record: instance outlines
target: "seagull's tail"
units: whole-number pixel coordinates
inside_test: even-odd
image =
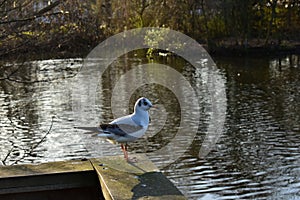
[[[96,136],[108,139],[112,139],[112,135],[109,133],[105,131],[104,131],[99,127],[75,127],[76,129],[80,129],[88,131],[83,134],[92,134],[92,137],[95,137]]]
[[[80,129],[88,131],[89,132],[85,132],[85,134],[98,134],[103,133],[103,130],[99,127],[75,127],[76,129]]]

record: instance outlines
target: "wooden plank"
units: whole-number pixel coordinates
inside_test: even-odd
[[[99,182],[94,178],[96,177],[95,172],[92,171],[88,172],[74,172],[54,174],[42,175],[33,175],[20,177],[0,178],[0,194],[15,193],[29,192],[51,190],[55,190],[75,188],[96,186]]]
[[[131,155],[131,157],[136,157],[137,162],[132,163],[126,162],[122,156],[113,156],[94,159],[91,159],[92,164],[97,172],[105,199],[115,200],[130,199],[145,199],[149,200],[160,199],[170,199],[181,200],[186,199],[182,194],[157,168],[145,155],[141,154]]]
[[[44,191],[25,192],[23,193],[12,193],[0,195],[0,199],[3,200],[46,200],[44,199],[51,200],[100,200],[104,200],[104,197],[99,195],[101,192],[98,188],[92,187],[86,187],[82,188],[74,188],[58,190]]]
[[[0,167],[0,178],[16,177],[23,176],[36,175],[51,174],[58,173],[77,172],[88,171],[92,171],[94,170],[89,160],[82,161],[80,160],[75,160],[73,161],[66,161],[56,162],[44,163],[32,165],[22,165],[6,166]]]
[[[98,191],[98,196],[102,196],[98,179],[93,167],[89,160],[83,161],[77,161],[55,162],[36,165],[20,165],[4,167],[0,167],[0,200],[2,197],[9,198],[7,197],[15,198],[30,195],[32,198],[42,194],[47,194],[48,196],[55,193],[64,193],[58,191],[70,191],[69,197],[72,192],[85,191]]]

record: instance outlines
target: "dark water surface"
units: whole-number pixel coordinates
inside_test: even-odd
[[[130,153],[146,153],[189,199],[300,199],[300,57],[295,55],[278,58],[214,58],[218,70],[212,72],[208,69],[195,69],[181,59],[161,57],[151,61],[174,67],[177,71],[189,81],[197,94],[198,100],[188,99],[191,107],[179,101],[170,88],[155,84],[142,85],[130,96],[129,107],[124,109],[123,104],[111,105],[111,98],[115,83],[125,88],[119,92],[120,99],[125,96],[130,83],[126,81],[118,81],[123,74],[150,61],[137,55],[130,55],[117,59],[103,74],[101,80],[92,80],[82,74],[82,83],[79,89],[74,82],[83,63],[82,59],[48,60],[14,64],[5,62],[0,69],[0,159],[5,165],[31,163],[35,163],[122,154],[120,148],[107,142],[83,133],[73,128],[81,123],[95,125],[99,122],[108,122],[113,119],[112,107],[125,113],[132,110],[135,99],[140,96],[146,96],[158,106],[151,111],[152,121],[146,136],[130,145]],[[95,93],[95,107],[81,107],[82,113],[74,113],[74,91],[91,90],[86,85],[86,81],[97,81],[97,87],[92,89]],[[225,123],[219,131],[223,134],[210,153],[202,158],[198,156],[207,132],[215,132],[214,127],[218,127],[223,122],[217,120],[224,116]],[[189,130],[183,130],[183,137],[176,137],[176,133],[181,130],[180,123],[181,118],[187,119],[192,128],[198,127],[197,135],[189,135]],[[175,146],[171,154],[151,154],[170,144]],[[132,80],[144,79],[144,74],[137,72],[132,75]],[[200,120],[195,122],[192,106],[200,112]],[[189,93],[179,86],[173,86],[188,98]],[[167,77],[167,72],[155,70],[157,76]],[[217,102],[211,100],[212,92],[217,93]],[[224,89],[227,94],[218,96]],[[174,156],[175,160],[170,162]],[[181,148],[186,144],[186,148]]]

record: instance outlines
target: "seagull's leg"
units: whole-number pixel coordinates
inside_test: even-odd
[[[129,161],[128,154],[128,150],[127,152],[128,147],[127,142],[124,146],[124,144],[121,144],[121,148],[123,152],[125,160],[128,162]]]
[[[124,156],[125,160],[126,158],[126,152],[125,147],[122,143],[121,146],[121,148],[123,152]]]
[[[125,144],[125,149],[124,147],[125,151],[125,158],[128,162],[128,150],[127,152],[128,146],[126,142]]]
[[[131,159],[129,159],[128,153],[127,149],[128,151],[128,145],[127,142],[124,146],[125,152],[124,151],[124,156],[127,162],[131,162],[132,163],[137,162],[137,159],[135,157]]]

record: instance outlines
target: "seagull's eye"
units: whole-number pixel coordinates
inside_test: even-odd
[[[148,104],[145,100],[143,103],[146,107]]]

